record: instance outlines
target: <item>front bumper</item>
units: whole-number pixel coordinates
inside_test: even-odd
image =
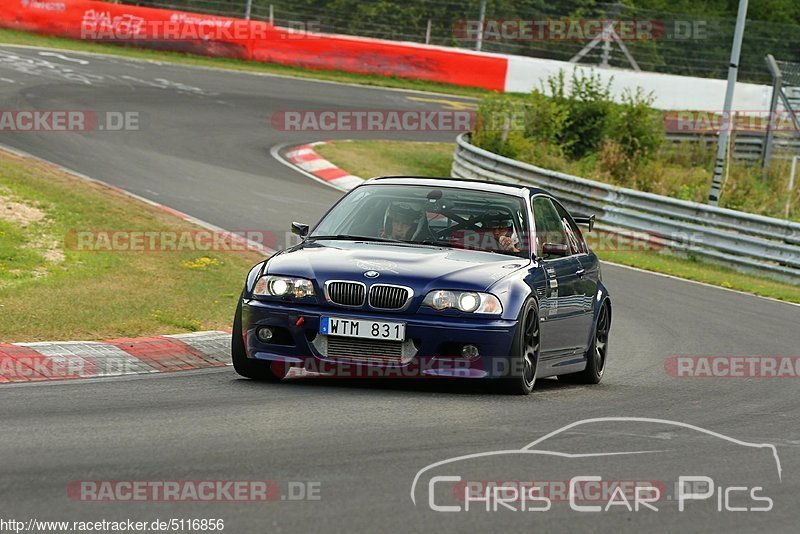
[[[418,377],[436,376],[466,378],[482,378],[502,375],[508,367],[508,359],[518,322],[499,319],[477,319],[460,317],[388,313],[304,305],[297,305],[244,299],[242,305],[242,326],[247,356],[254,359],[282,362],[303,368],[309,371],[346,376],[385,376],[389,376]],[[333,316],[342,318],[402,322],[406,324],[406,345],[404,353],[412,355],[401,362],[367,361],[357,358],[330,358],[324,353],[326,335],[318,334],[321,316]],[[480,357],[467,361],[460,356],[460,347],[466,344],[478,346]],[[260,341],[256,335],[256,329],[265,326],[272,327],[278,334],[268,343]]]

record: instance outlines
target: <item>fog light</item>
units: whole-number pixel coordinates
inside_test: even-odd
[[[469,344],[462,347],[461,356],[466,359],[473,360],[479,357],[479,352],[478,347],[474,345]]]
[[[271,328],[265,327],[261,327],[257,329],[256,334],[257,338],[262,342],[270,342],[273,337],[273,332]]]

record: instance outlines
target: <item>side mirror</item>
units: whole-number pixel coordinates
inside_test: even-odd
[[[562,244],[550,243],[545,243],[543,246],[543,252],[544,256],[550,256],[563,257],[568,255],[568,249],[567,245]]]
[[[305,237],[308,233],[309,229],[309,225],[301,223],[295,222],[291,222],[291,232],[301,237]]]
[[[589,233],[593,231],[595,220],[595,215],[588,216],[586,215],[573,215],[573,220],[578,224],[588,225],[589,229]]]

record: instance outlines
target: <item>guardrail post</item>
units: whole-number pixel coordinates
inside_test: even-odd
[[[730,115],[737,77],[746,16],[748,4],[748,0],[740,0],[736,26],[731,54],[725,99],[724,103],[722,127],[718,139],[717,154],[713,173],[712,182],[709,192],[708,201],[709,205],[717,206],[721,190],[722,174],[725,162],[731,125],[731,119]]]
[[[782,74],[774,58],[771,54],[767,54],[765,58],[768,68],[773,76],[773,90],[771,100],[764,146],[762,153],[762,167],[765,176],[770,163],[772,152],[772,147],[777,110],[778,101],[782,88]]]
[[[482,0],[480,5],[479,18],[479,32],[475,46],[475,51],[482,51],[483,33],[484,35],[485,17],[487,0]]]
[[[791,205],[792,198],[794,190],[794,183],[797,161],[800,156],[794,155],[792,160],[789,183],[787,188],[788,192],[787,199],[785,207],[785,219],[789,220],[789,216]]]

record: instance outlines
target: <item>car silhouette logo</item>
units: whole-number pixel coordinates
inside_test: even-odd
[[[373,270],[369,270],[364,273],[364,276],[371,279],[377,278],[380,274],[379,272]]]
[[[516,466],[523,457],[534,458],[539,457],[548,458],[552,462],[559,458],[565,458],[576,460],[591,458],[632,457],[657,454],[665,455],[676,450],[677,429],[693,431],[695,436],[705,436],[715,439],[716,443],[727,443],[751,449],[760,449],[766,451],[770,468],[774,467],[778,483],[783,483],[783,470],[776,445],[766,443],[748,442],[690,424],[672,420],[638,417],[602,417],[581,420],[562,427],[528,444],[520,449],[509,449],[488,451],[452,457],[427,465],[417,472],[412,482],[410,496],[413,503],[417,506],[417,491],[424,491],[426,484],[422,482],[424,474],[447,465],[451,468],[461,463],[483,458],[497,459],[506,456],[514,459]],[[651,451],[650,446],[633,450],[598,450],[596,443],[592,452],[587,452],[572,450],[568,452],[552,445],[553,441],[570,433],[574,428],[594,424],[608,425],[615,423],[629,423],[663,425],[671,428],[656,434],[651,434],[652,438],[661,445]],[[429,479],[435,484],[438,478],[439,482],[447,482],[447,477],[435,476]],[[691,442],[695,455],[697,446],[696,437]],[[429,481],[427,488],[432,487]]]

